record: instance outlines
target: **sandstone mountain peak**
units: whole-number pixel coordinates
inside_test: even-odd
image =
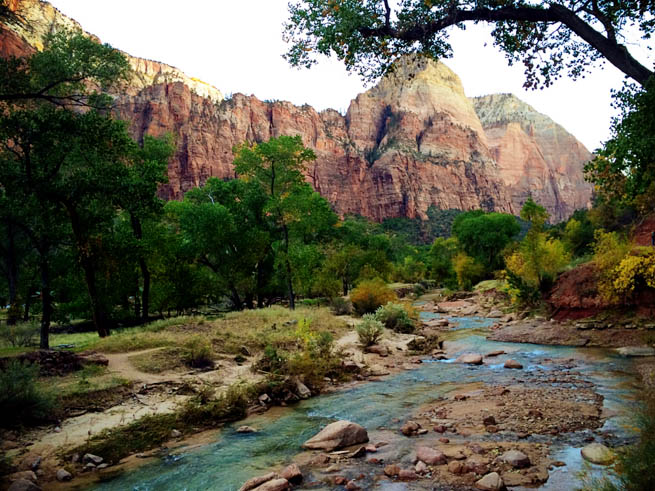
[[[209,177],[234,178],[232,147],[245,141],[258,142],[282,135],[300,135],[307,146],[313,148],[318,158],[307,172],[307,180],[342,214],[358,214],[377,220],[393,217],[426,218],[429,207],[466,210],[479,208],[517,214],[529,195],[545,206],[556,221],[568,217],[575,209],[588,206],[592,187],[583,181],[582,166],[591,156],[584,146],[558,125],[509,93],[468,99],[458,76],[442,63],[423,58],[400,59],[394,72],[383,78],[378,85],[353,99],[345,116],[330,110],[319,113],[309,106],[298,107],[288,102],[269,103],[237,93],[227,101],[215,88],[160,62],[128,57],[136,73],[129,87],[116,95],[116,115],[130,122],[131,133],[138,141],[146,134],[159,135],[169,132],[176,136],[177,151],[169,166],[169,183],[160,190],[161,197],[179,200],[187,190],[203,184]],[[39,48],[48,32],[62,27],[80,28],[43,0],[12,0],[11,5],[28,21],[23,25],[0,25],[0,56],[22,55]]]

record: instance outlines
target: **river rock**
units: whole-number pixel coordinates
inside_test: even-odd
[[[614,458],[614,453],[607,447],[599,443],[592,443],[581,449],[581,453],[584,459],[592,463],[602,465],[608,465],[613,462]]]
[[[415,467],[415,472],[418,474],[424,474],[428,472],[428,468],[425,462],[419,460],[416,464]]]
[[[413,481],[419,479],[419,477],[416,472],[412,469],[403,469],[399,472],[398,477],[399,479],[405,481]]]
[[[33,482],[29,480],[24,479],[20,479],[15,481],[9,486],[8,491],[40,491],[43,489],[37,485]]]
[[[448,471],[451,473],[455,475],[461,475],[464,471],[464,467],[462,462],[458,461],[451,461],[448,465]]]
[[[630,357],[644,357],[655,356],[655,349],[651,347],[647,346],[628,346],[624,347],[616,348],[615,351],[619,354],[623,356]]]
[[[361,443],[366,443],[369,441],[366,429],[359,425],[346,420],[342,420],[330,424],[313,437],[303,444],[304,448],[312,450],[319,450],[332,451],[341,448]]]
[[[469,364],[474,365],[480,365],[483,363],[483,359],[482,355],[473,353],[471,354],[464,354],[458,357],[455,361],[455,363]]]
[[[299,379],[295,379],[295,386],[297,395],[302,399],[307,399],[311,397],[311,392],[309,388]]]
[[[387,465],[384,469],[384,474],[389,477],[393,477],[398,476],[401,470],[399,466],[396,464],[389,464],[391,465]]]
[[[496,350],[486,354],[486,357],[494,357],[499,356],[505,354],[505,351],[503,350]]]
[[[492,425],[496,425],[496,421],[494,416],[492,415],[490,415],[483,418],[483,424],[486,426]]]
[[[529,457],[522,452],[517,450],[510,450],[501,455],[501,460],[509,464],[515,468],[523,468],[530,467],[531,463]]]
[[[239,490],[240,491],[249,491],[256,488],[261,485],[278,477],[276,473],[272,472],[270,473],[256,477],[250,479],[243,484]]]
[[[71,473],[66,470],[62,468],[57,471],[56,475],[56,479],[61,482],[70,481],[73,477]]]
[[[348,491],[357,491],[361,489],[361,488],[353,479],[346,484],[345,489]]]
[[[520,363],[512,359],[507,359],[504,364],[504,368],[511,369],[522,369],[523,365]]]
[[[293,463],[288,466],[280,472],[280,477],[286,479],[290,483],[296,485],[300,484],[303,480],[303,476],[301,470],[297,464]]]
[[[421,429],[421,425],[419,423],[412,421],[408,421],[402,426],[401,431],[403,435],[407,436],[411,436],[415,434]]]
[[[382,345],[373,345],[366,348],[365,351],[369,353],[377,354],[382,357],[386,357],[389,356],[389,350],[386,346]]]
[[[289,483],[286,479],[280,478],[277,479],[274,479],[266,482],[256,488],[255,487],[255,491],[282,491],[287,490],[291,487]]]
[[[102,463],[104,459],[102,457],[92,454],[88,453],[83,456],[83,463],[91,463],[95,465],[96,466]]]
[[[429,447],[421,446],[417,448],[417,459],[424,462],[429,465],[438,465],[445,464],[447,460],[446,456],[443,452]]]
[[[483,475],[489,472],[489,461],[486,459],[478,455],[473,455],[463,462],[464,473],[472,472],[479,475]]]
[[[496,309],[497,310],[492,310],[488,313],[486,317],[491,318],[499,318],[503,317],[503,313],[501,311]]]
[[[250,426],[244,425],[245,426],[241,426],[235,431],[238,433],[255,433],[257,430],[254,428]]]
[[[505,489],[505,486],[503,481],[499,474],[495,472],[493,472],[486,475],[481,479],[476,482],[475,485],[478,489],[489,491],[499,491]]]
[[[182,434],[179,430],[175,429],[173,429],[170,434],[171,438],[179,438],[183,435]]]

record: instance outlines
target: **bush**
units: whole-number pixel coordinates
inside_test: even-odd
[[[391,301],[397,300],[396,294],[388,287],[382,279],[377,278],[375,279],[362,281],[352,292],[350,298],[356,312],[360,315],[368,313],[372,313],[381,306]]]
[[[628,255],[632,246],[616,232],[606,232],[602,230],[598,230],[595,234],[594,254],[593,261],[599,274],[598,290],[606,301],[614,303],[619,301],[617,293],[614,288],[615,271]]]
[[[37,381],[39,370],[38,365],[24,364],[12,359],[0,373],[0,425],[10,427],[18,423],[32,423],[48,419],[55,408],[56,402],[54,394],[40,387]]]
[[[363,321],[355,328],[358,335],[360,344],[364,347],[367,347],[376,344],[383,335],[383,324],[375,318],[374,314],[365,314],[363,317]]]
[[[332,312],[336,315],[350,315],[353,311],[353,305],[351,301],[342,297],[336,297],[330,300],[331,308]]]
[[[28,322],[11,325],[0,327],[0,338],[6,343],[14,347],[27,347],[36,345],[39,334],[39,325],[35,322]]]
[[[213,352],[210,343],[204,338],[198,336],[191,339],[185,343],[183,359],[184,363],[189,366],[195,368],[202,368],[211,367],[214,365],[213,360]]]
[[[414,333],[415,325],[409,314],[403,305],[388,302],[387,304],[378,308],[375,313],[375,319],[382,323],[387,328],[400,333]]]

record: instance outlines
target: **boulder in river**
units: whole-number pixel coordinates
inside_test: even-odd
[[[505,489],[505,486],[503,481],[499,474],[495,472],[493,472],[486,475],[475,483],[476,488],[483,490],[490,491],[499,491]]]
[[[446,455],[442,452],[438,450],[425,446],[421,446],[417,448],[417,459],[424,462],[429,465],[438,465],[445,464],[447,460]]]
[[[412,421],[408,421],[402,426],[401,431],[403,435],[408,436],[416,435],[421,428],[421,426],[419,423]]]
[[[483,359],[482,355],[474,353],[464,354],[458,357],[455,361],[455,363],[469,364],[474,365],[480,365],[483,363]]]
[[[602,444],[598,443],[592,443],[581,449],[581,453],[584,459],[592,463],[602,465],[608,465],[614,461],[614,454],[609,448]]]
[[[280,472],[280,477],[286,479],[290,483],[296,485],[300,484],[303,480],[303,476],[301,471],[298,465],[294,463],[288,466]]]
[[[255,487],[255,491],[282,491],[290,489],[290,483],[285,479],[281,478],[277,478],[266,482],[256,488]]]
[[[261,485],[274,479],[278,477],[276,473],[272,472],[267,474],[260,476],[255,477],[250,479],[243,484],[239,490],[240,491],[249,491],[256,488]]]
[[[530,467],[531,463],[529,457],[521,451],[515,450],[510,450],[502,454],[501,460],[509,464],[514,468],[518,469],[523,468]]]
[[[69,481],[73,478],[72,474],[65,469],[61,468],[56,472],[56,479],[61,482]]]
[[[511,359],[507,359],[504,364],[504,368],[511,369],[522,369],[523,365],[515,360]]]
[[[304,448],[312,450],[319,450],[332,451],[341,448],[362,443],[366,443],[369,441],[366,429],[359,425],[345,420],[341,420],[328,425],[316,435],[303,444]]]

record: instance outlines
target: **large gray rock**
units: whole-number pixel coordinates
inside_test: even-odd
[[[602,465],[609,465],[614,461],[615,455],[608,447],[599,443],[592,443],[581,449],[581,453],[584,459],[592,463]]]
[[[369,441],[368,435],[366,429],[359,425],[346,420],[342,420],[330,424],[313,437],[303,444],[304,448],[312,450],[320,450],[331,451],[356,444],[365,443]]]
[[[469,364],[474,365],[481,365],[483,362],[483,357],[479,354],[473,353],[471,354],[464,354],[458,357],[455,361],[455,363]]]
[[[38,486],[30,480],[24,479],[20,479],[15,481],[9,486],[8,491],[40,491],[43,489]]]
[[[311,397],[311,393],[310,389],[299,379],[297,378],[293,381],[295,382],[296,394],[302,399],[307,399]]]
[[[62,468],[57,471],[56,475],[56,479],[61,482],[70,481],[73,477],[71,473],[66,470]]]
[[[475,483],[476,488],[483,490],[490,491],[499,491],[505,489],[505,486],[503,481],[499,474],[495,472],[493,472],[486,475]]]
[[[647,346],[628,346],[624,347],[616,348],[615,351],[619,354],[623,356],[630,357],[644,357],[655,356],[655,349],[651,347]]]
[[[523,468],[529,467],[531,464],[530,460],[528,456],[522,452],[517,450],[510,450],[501,455],[501,460],[509,464],[513,467],[518,469]]]
[[[95,465],[98,465],[102,463],[104,459],[102,457],[92,454],[88,453],[83,456],[83,463],[91,463]]]
[[[447,460],[446,456],[443,452],[429,447],[421,446],[417,448],[417,459],[429,465],[438,465],[445,464]]]

